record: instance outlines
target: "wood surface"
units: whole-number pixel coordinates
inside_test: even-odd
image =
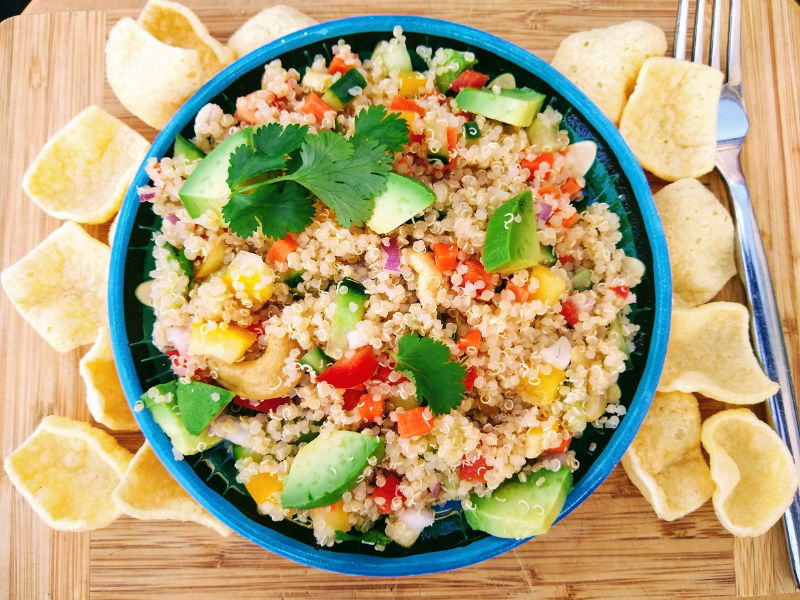
[[[224,540],[200,525],[121,519],[106,529],[84,534],[57,533],[46,528],[3,475],[0,481],[0,598],[126,598],[294,598],[323,595],[327,598],[727,598],[747,596],[795,597],[780,524],[760,539],[734,539],[717,523],[710,502],[690,516],[672,523],[660,521],[619,467],[591,498],[547,535],[501,557],[451,573],[413,578],[375,579],[333,575],[294,564],[235,536]],[[34,0],[24,16],[0,23],[0,245],[3,269],[18,260],[60,224],[28,200],[20,187],[23,172],[47,139],[85,106],[96,103],[133,126],[152,140],[156,132],[125,111],[104,80],[103,47],[108,30],[121,16],[136,16],[146,0]],[[788,0],[744,0],[744,81],[751,130],[745,145],[744,165],[770,261],[793,372],[800,373],[797,322],[800,286],[795,267],[800,261],[800,97],[800,8]],[[402,3],[354,0],[303,0],[291,3],[321,21],[355,15],[399,12],[450,19],[487,30],[550,60],[561,38],[573,32],[639,18],[650,21],[672,36],[676,0],[519,0],[471,2],[408,0]],[[86,349],[62,355],[53,351],[17,314],[4,294],[0,294],[0,444],[3,457],[15,450],[46,414],[89,420],[77,364]],[[225,41],[246,19],[271,2],[248,0],[186,0],[219,40]],[[742,300],[738,281],[730,282],[719,298]],[[139,434],[115,435],[127,447],[134,451],[143,440]],[[722,407],[717,402],[702,402],[704,417]],[[105,240],[107,226],[89,228],[92,233]],[[707,182],[721,195],[720,182],[712,177]]]

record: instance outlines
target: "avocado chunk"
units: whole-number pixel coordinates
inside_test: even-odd
[[[328,506],[338,501],[343,494],[357,485],[357,480],[368,463],[369,458],[381,447],[381,438],[348,431],[336,430],[326,437],[319,436],[299,450],[284,481],[284,489],[280,498],[283,508],[309,509]]]
[[[208,426],[222,411],[235,396],[234,392],[222,388],[196,381],[185,384],[178,384],[176,396],[181,419],[187,431],[194,435],[200,435]]]
[[[210,435],[205,431],[197,435],[193,435],[187,431],[182,422],[176,400],[177,382],[173,381],[155,386],[141,395],[141,399],[145,406],[151,413],[153,419],[170,439],[175,449],[182,454],[186,456],[192,455],[217,445],[222,442],[222,438]],[[172,399],[156,403],[156,399],[165,396]]]
[[[485,90],[473,88],[464,88],[456,97],[456,104],[464,111],[480,115],[511,125],[522,127],[528,127],[539,112],[545,100],[545,96],[527,88],[515,89],[501,89],[499,94],[495,94],[492,90]]]
[[[438,66],[449,67],[442,73],[436,76],[436,82],[439,90],[445,93],[449,91],[449,86],[464,70],[472,68],[478,62],[473,56],[473,60],[467,60],[467,53],[451,49],[443,49],[442,54],[440,59],[438,52],[434,59],[434,63]]]
[[[369,296],[366,292],[363,285],[349,278],[345,278],[338,284],[335,301],[335,309],[326,349],[326,354],[336,359],[340,359],[349,348],[349,341],[346,335],[355,329],[357,324],[363,319],[366,303]]]
[[[198,218],[210,209],[216,213],[222,218],[222,207],[230,193],[227,181],[231,155],[240,145],[252,143],[251,128],[246,128],[235,133],[222,142],[210,152],[197,166],[180,189],[179,196],[191,218]]]
[[[544,469],[528,475],[525,482],[520,481],[518,476],[501,484],[488,498],[472,495],[470,499],[474,509],[464,511],[468,523],[474,529],[486,532],[497,537],[522,539],[546,533],[559,515],[573,484],[573,473],[566,467],[562,467],[556,472]],[[545,480],[541,486],[536,484],[541,478]]]
[[[377,234],[385,234],[392,231],[433,204],[436,198],[434,191],[423,183],[410,177],[390,172],[387,176],[386,187],[384,191],[374,198],[375,204],[372,216],[367,222],[367,226]]]
[[[507,201],[494,212],[488,222],[483,254],[483,264],[487,271],[509,274],[538,264],[541,258],[540,245],[537,238],[537,226],[533,203],[532,193],[528,190]]]
[[[177,134],[176,139],[174,144],[173,155],[175,157],[182,155],[189,160],[203,159],[207,155],[194,144],[185,138],[181,134]]]

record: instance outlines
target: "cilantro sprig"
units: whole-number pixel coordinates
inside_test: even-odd
[[[360,226],[372,216],[375,196],[384,190],[394,152],[400,151],[409,140],[407,123],[397,113],[388,113],[383,106],[374,106],[360,112],[355,119],[355,134],[349,139],[330,131],[310,134],[306,126],[271,124],[254,129],[252,136],[252,145],[242,145],[233,152],[230,159],[227,182],[231,192],[230,199],[223,209],[223,216],[233,232],[241,237],[249,237],[260,228],[265,236],[280,240],[289,233],[301,233],[314,219],[314,197],[318,199],[333,210],[340,225],[348,228],[352,223]]]
[[[459,406],[466,391],[464,382],[468,372],[464,365],[450,360],[450,352],[446,345],[433,339],[412,334],[406,334],[398,341],[398,351],[394,358],[396,362],[394,369],[406,375],[416,386],[418,395],[424,399],[434,414],[446,414]]]

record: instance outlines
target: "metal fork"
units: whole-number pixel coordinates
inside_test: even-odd
[[[744,285],[751,312],[751,331],[756,352],[767,375],[780,384],[780,391],[768,400],[768,415],[777,433],[790,449],[796,466],[800,466],[800,433],[796,406],[782,329],[766,255],[740,162],[740,152],[749,127],[749,123],[744,107],[741,71],[741,0],[731,0],[728,36],[726,75],[718,110],[716,167],[726,184],[732,202],[738,241],[737,247],[739,274]],[[793,503],[783,516],[795,584],[800,588],[800,496],[796,493]],[[676,59],[684,59],[687,36],[689,0],[680,0],[675,34],[674,55]],[[712,26],[708,65],[720,70],[720,40],[721,0],[713,0]],[[705,0],[697,0],[692,49],[692,62],[703,63]]]

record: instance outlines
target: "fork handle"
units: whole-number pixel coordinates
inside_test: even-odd
[[[717,167],[724,176],[732,198],[737,229],[739,273],[744,285],[751,310],[751,328],[755,350],[767,376],[780,384],[780,391],[767,401],[769,418],[775,430],[791,451],[796,468],[800,467],[800,434],[797,411],[784,339],[766,255],[740,162],[739,154],[719,152],[717,158]],[[784,521],[795,583],[800,588],[800,496],[796,490],[793,502],[784,515]]]

